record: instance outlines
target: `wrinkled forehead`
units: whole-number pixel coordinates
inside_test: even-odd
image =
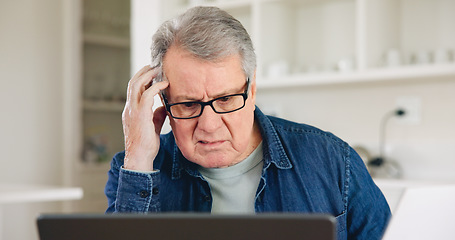
[[[239,54],[231,55],[216,61],[209,61],[202,59],[196,57],[187,51],[176,48],[171,48],[166,54],[163,63],[162,70],[163,80],[169,81],[169,88],[167,92],[169,95],[184,94],[202,95],[204,92],[208,96],[235,92],[242,88],[246,81],[246,76],[243,70]],[[193,97],[204,97],[202,96],[190,96]]]

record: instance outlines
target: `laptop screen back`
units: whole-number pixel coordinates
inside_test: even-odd
[[[189,239],[208,240],[246,239],[277,240],[296,240],[308,239],[335,240],[336,219],[332,216],[322,215],[288,214],[231,215],[187,214],[169,214],[125,215],[117,214],[107,215],[101,214],[83,215],[72,214],[68,215],[41,215],[37,221],[40,240],[58,240],[65,239],[70,240],[74,239],[95,240],[103,239],[116,240],[134,239],[175,240]]]

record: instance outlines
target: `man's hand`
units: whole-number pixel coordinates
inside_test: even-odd
[[[124,168],[132,170],[153,171],[153,161],[158,153],[160,144],[159,135],[166,116],[166,111],[164,107],[159,107],[153,113],[154,97],[161,91],[168,87],[169,83],[165,81],[152,84],[153,80],[159,72],[159,68],[150,68],[150,66],[145,66],[135,74],[128,84],[127,97],[126,103],[122,115],[122,120],[125,143],[125,155]]]

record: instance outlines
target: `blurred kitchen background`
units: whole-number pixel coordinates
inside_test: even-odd
[[[163,21],[195,5],[216,5],[226,10],[243,23],[251,35],[258,55],[257,85],[258,89],[257,104],[265,113],[313,125],[336,134],[356,148],[367,163],[382,153],[384,162],[369,165],[378,184],[385,192],[393,208],[402,188],[413,184],[455,181],[455,13],[455,0],[169,0],[14,0],[0,0],[0,67],[2,111],[0,121],[1,172],[0,177],[0,239],[37,239],[35,217],[42,212],[104,212],[107,206],[103,191],[110,160],[115,152],[123,150],[121,118],[128,79],[139,69],[149,63],[151,35]],[[30,189],[49,186],[83,189],[83,196],[73,193],[72,200],[58,198],[6,201],[17,185]],[[402,117],[391,113],[400,108],[406,112]]]

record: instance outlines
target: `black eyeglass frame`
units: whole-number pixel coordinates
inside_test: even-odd
[[[170,104],[169,103],[163,91],[160,93],[163,99],[166,110],[170,114],[172,118],[177,119],[191,119],[196,118],[201,116],[205,107],[205,106],[209,105],[215,113],[220,114],[224,114],[234,112],[244,108],[247,98],[248,98],[250,81],[249,78],[247,78],[245,91],[243,93],[233,94],[222,96],[211,100],[206,102],[197,101],[193,101],[181,102]],[[229,111],[223,112],[217,111],[213,105],[213,101],[214,102],[220,99],[228,97],[232,97],[233,96],[242,96],[244,100],[243,105],[240,107],[236,109]],[[190,117],[175,117],[170,110],[172,106],[177,105],[183,104],[187,104],[190,103],[197,104],[201,105],[201,108],[200,113],[194,116]]]

